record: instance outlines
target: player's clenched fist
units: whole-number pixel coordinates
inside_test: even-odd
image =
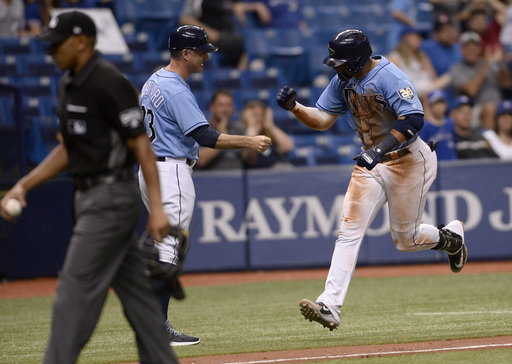
[[[252,137],[252,142],[251,149],[257,152],[262,153],[267,150],[272,143],[270,138],[266,136],[260,135]]]
[[[370,149],[365,151],[358,156],[357,161],[357,165],[363,167],[364,167],[369,170],[372,170],[381,159],[384,154],[380,148],[378,147],[374,147]]]
[[[287,86],[282,87],[277,94],[276,98],[278,105],[286,110],[290,110],[294,108],[296,104],[296,98],[297,94],[295,90],[294,89]]]

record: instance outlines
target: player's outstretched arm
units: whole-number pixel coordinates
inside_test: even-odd
[[[321,130],[321,131],[329,129],[334,123],[338,119],[339,115],[330,114],[313,107],[307,107],[301,104],[296,101],[296,91],[292,88],[285,86],[278,93],[276,97],[277,104],[283,108],[293,113],[294,116],[301,122],[308,127],[315,130]]]
[[[266,136],[261,135],[251,136],[245,136],[225,134],[220,134],[214,149],[229,149],[248,148],[259,153],[265,152],[272,143],[270,138]]]

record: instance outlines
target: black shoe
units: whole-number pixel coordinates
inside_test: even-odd
[[[167,321],[166,322],[166,326],[169,336],[170,346],[182,346],[195,345],[199,343],[200,343],[200,339],[196,337],[189,336],[178,331],[173,328],[171,324]]]

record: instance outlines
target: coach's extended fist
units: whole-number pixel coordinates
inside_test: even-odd
[[[278,105],[286,110],[290,110],[294,108],[296,104],[296,98],[297,94],[295,90],[294,89],[287,86],[282,87],[277,94],[276,98]]]
[[[272,143],[271,139],[269,137],[262,135],[259,135],[252,137],[253,143],[251,146],[251,149],[257,152],[262,153],[266,151]]]

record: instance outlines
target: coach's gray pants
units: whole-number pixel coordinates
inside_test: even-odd
[[[58,283],[53,305],[51,332],[49,341],[43,361],[44,364],[68,364],[75,363],[81,350],[89,340],[98,321],[110,286],[114,288],[123,306],[125,316],[134,330],[141,363],[155,364],[174,363],[178,361],[170,348],[161,310],[148,278],[144,274],[144,263],[137,247],[135,229],[140,210],[140,195],[135,181],[96,185],[75,195],[75,206],[76,222]]]

